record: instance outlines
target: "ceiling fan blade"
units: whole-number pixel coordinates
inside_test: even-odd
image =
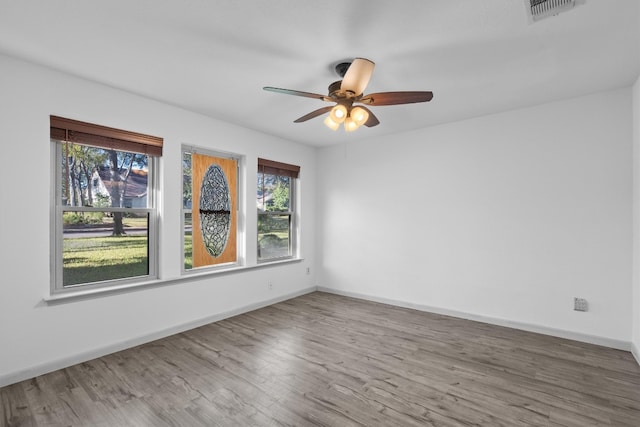
[[[361,108],[367,111],[369,115],[367,121],[363,124],[368,127],[372,127],[376,126],[380,123],[378,119],[373,113],[371,110],[366,107],[362,106],[358,107]]]
[[[427,102],[433,98],[433,93],[430,91],[404,91],[400,92],[385,92],[369,94],[365,96],[357,102],[363,103],[369,105],[376,106],[393,105],[414,103]]]
[[[364,58],[355,58],[347,70],[343,78],[341,85],[341,91],[350,91],[358,95],[363,93],[371,77],[375,64],[374,62]]]
[[[318,99],[326,101],[333,101],[332,99],[324,95],[317,94],[313,93],[294,90],[280,88],[270,87],[263,87],[264,90],[283,94],[299,96]]]
[[[300,123],[316,117],[326,113],[330,111],[333,107],[334,106],[328,106],[316,110],[309,113],[295,120],[294,119],[294,123]]]

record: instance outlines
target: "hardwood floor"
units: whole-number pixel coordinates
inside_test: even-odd
[[[335,426],[462,426],[471,425],[498,426],[640,426],[640,368],[630,353],[558,338],[317,292],[38,377],[0,389],[0,422],[4,426],[301,426],[312,425]]]

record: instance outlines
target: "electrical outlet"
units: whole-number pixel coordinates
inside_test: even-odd
[[[273,289],[273,284],[270,280],[268,283],[268,289],[271,290]]]
[[[309,275],[310,275],[310,267],[307,267],[306,270],[306,274]]]
[[[574,310],[576,311],[580,311],[584,312],[588,311],[588,303],[586,299],[582,298],[575,297],[574,300]]]

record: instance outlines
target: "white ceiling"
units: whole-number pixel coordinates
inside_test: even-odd
[[[640,9],[638,0],[584,0],[571,11],[529,25],[524,0],[407,0],[385,1],[359,0],[108,0],[0,0],[0,52],[27,60],[269,134],[318,147],[376,135],[385,135],[633,84],[640,73]],[[294,125],[294,119],[328,104],[318,100],[262,91],[263,85],[326,94],[328,85],[339,78],[332,67],[339,61],[363,56],[377,63],[366,93],[408,90],[432,90],[435,96],[431,103],[372,107],[382,124],[373,128],[362,128],[353,133],[334,132],[323,126],[322,117]]]

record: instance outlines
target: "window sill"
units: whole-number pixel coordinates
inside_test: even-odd
[[[304,261],[304,258],[290,258],[288,259],[264,262],[255,265],[230,267],[223,270],[187,273],[179,277],[165,279],[151,280],[143,282],[90,289],[81,289],[53,294],[43,298],[43,301],[48,304],[53,304],[82,299],[88,299],[110,294],[115,294],[139,290],[145,288],[163,286],[189,281],[195,279],[235,273],[250,270],[300,262]]]

